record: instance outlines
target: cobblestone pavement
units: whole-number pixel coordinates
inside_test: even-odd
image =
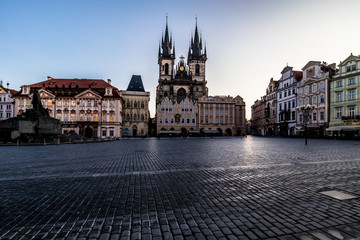
[[[360,196],[360,141],[310,140],[306,147],[303,139],[263,138],[257,137],[237,138],[236,137],[205,139],[129,139],[103,143],[51,146],[1,147],[0,166],[0,239],[307,239],[354,239],[360,236],[360,198],[341,201],[318,193],[323,190],[338,190]]]

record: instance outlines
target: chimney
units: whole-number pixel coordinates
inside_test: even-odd
[[[111,84],[111,79],[107,79],[108,84],[112,85]]]

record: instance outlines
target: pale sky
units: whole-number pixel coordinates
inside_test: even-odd
[[[165,28],[166,14],[169,19],[169,28],[172,32],[176,47],[176,64],[181,55],[187,56],[190,38],[195,26],[195,17],[198,16],[198,26],[207,47],[208,60],[206,66],[206,76],[209,95],[239,95],[243,97],[247,107],[246,118],[251,119],[250,106],[264,94],[270,78],[279,79],[281,70],[288,64],[298,71],[310,60],[324,61],[338,64],[351,54],[360,55],[360,31],[358,27],[360,20],[360,1],[310,0],[258,0],[212,0],[154,1],[64,0],[60,1],[0,0],[0,79],[10,83],[10,88],[19,90],[21,85],[31,84],[43,81],[49,76],[56,78],[91,78],[112,79],[112,84],[119,89],[126,89],[132,75],[137,74],[142,76],[145,89],[151,93],[150,113],[155,116],[155,105],[156,87],[158,83],[158,69],[157,58],[159,41]]]

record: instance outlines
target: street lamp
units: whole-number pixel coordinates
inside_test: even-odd
[[[315,105],[311,105],[307,104],[308,105],[302,105],[297,107],[296,109],[302,113],[303,118],[303,122],[305,129],[305,145],[307,145],[307,124],[309,120],[310,112],[316,107]]]

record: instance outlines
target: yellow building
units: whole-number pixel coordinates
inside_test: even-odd
[[[351,54],[351,55],[339,64],[339,70],[333,77],[330,82],[330,119],[329,128],[326,129],[331,136],[354,137],[358,137],[360,129],[360,56],[355,56]]]
[[[144,88],[142,80],[140,75],[133,75],[126,91],[120,91],[120,94],[124,102],[123,111],[123,135],[126,136],[136,137],[137,136],[148,136],[148,127],[149,119],[150,115],[149,110],[150,92],[146,92]]]

